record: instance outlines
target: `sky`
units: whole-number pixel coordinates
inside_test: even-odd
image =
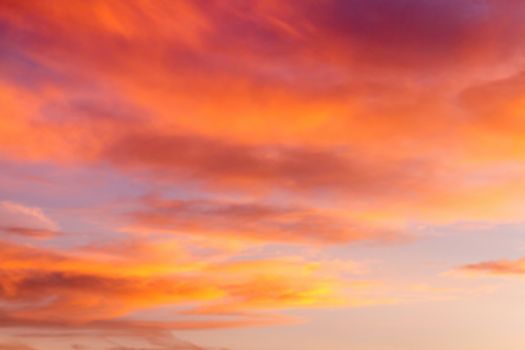
[[[0,0],[0,350],[500,350],[524,349],[525,241],[525,2],[518,0],[300,0]]]

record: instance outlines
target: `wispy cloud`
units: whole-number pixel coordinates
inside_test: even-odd
[[[518,259],[514,260],[498,260],[469,264],[461,267],[459,271],[471,274],[503,276],[520,276],[525,274],[525,259]]]

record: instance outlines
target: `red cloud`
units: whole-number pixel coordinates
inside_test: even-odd
[[[234,188],[259,188],[263,187],[288,189],[296,191],[339,191],[348,195],[352,194],[368,196],[387,196],[393,193],[398,195],[410,187],[417,187],[427,182],[431,172],[424,173],[425,165],[417,161],[403,160],[396,162],[387,160],[374,162],[341,150],[309,147],[289,147],[276,145],[254,146],[200,137],[163,135],[155,134],[130,135],[116,142],[101,157],[119,166],[126,168],[148,170],[160,178],[166,178],[202,181],[218,186],[222,185]]]
[[[265,243],[275,242],[288,243],[325,243],[332,244],[345,242],[368,241],[388,241],[404,238],[406,234],[392,230],[376,227],[366,226],[345,218],[344,214],[301,207],[288,207],[250,202],[198,200],[169,200],[156,197],[145,197],[142,204],[144,208],[133,211],[127,214],[132,223],[131,229],[168,231],[183,234],[193,234],[204,237],[215,237],[220,236],[236,240],[253,240]]]

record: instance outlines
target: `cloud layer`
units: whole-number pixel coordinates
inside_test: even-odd
[[[368,305],[397,302],[398,296],[380,283],[391,283],[399,276],[385,277],[390,266],[386,254],[379,263],[382,278],[374,278],[343,248],[391,246],[413,241],[427,228],[468,223],[490,226],[521,221],[525,186],[523,107],[525,99],[524,61],[525,5],[518,0],[455,0],[153,1],[95,0],[88,2],[24,0],[0,2],[0,186],[0,328],[65,331],[125,330],[134,334],[182,329],[231,328],[297,322],[285,316],[286,309]],[[470,264],[462,270],[499,274],[522,274],[523,260]],[[116,345],[109,349],[185,349],[176,344]],[[25,345],[7,342],[0,349],[27,349]]]

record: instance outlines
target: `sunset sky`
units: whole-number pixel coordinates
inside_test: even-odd
[[[525,15],[525,1],[519,0],[0,0],[0,350],[521,350],[525,349]]]

